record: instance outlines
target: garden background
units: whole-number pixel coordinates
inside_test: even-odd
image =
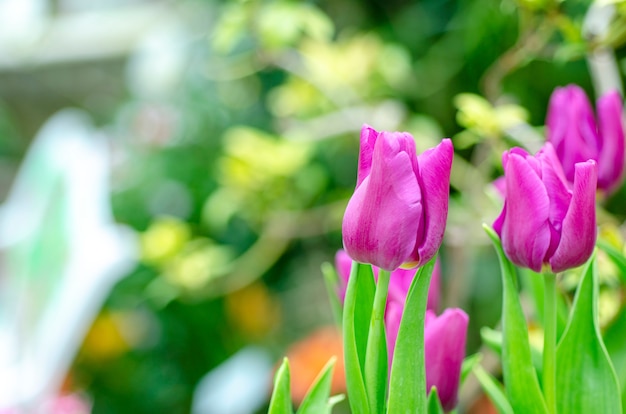
[[[125,228],[129,263],[102,300],[62,387],[88,401],[94,413],[236,413],[227,403],[247,405],[241,412],[266,412],[273,370],[286,354],[291,357],[293,397],[298,400],[333,351],[342,350],[321,268],[341,247],[342,214],[355,185],[360,128],[365,122],[378,130],[409,131],[416,139],[418,153],[451,136],[455,149],[448,223],[442,251],[442,306],[462,307],[471,317],[466,352],[471,355],[481,347],[480,327],[498,325],[502,292],[497,258],[481,226],[494,220],[502,206],[490,182],[501,174],[500,153],[520,143],[535,151],[541,144],[548,100],[555,87],[575,82],[593,97],[624,72],[626,2],[610,1],[592,3],[615,11],[611,23],[587,1],[516,0],[328,1],[247,0],[242,1],[0,0],[0,193],[5,202],[26,154],[45,123],[61,109],[79,108],[106,144],[109,190],[101,207],[110,201],[113,221]],[[470,378],[461,390],[459,412],[482,412],[479,386]],[[51,252],[46,264],[63,263],[64,255],[54,255],[54,247],[71,244],[62,230],[45,228],[42,246]],[[610,318],[621,302],[618,289],[601,290],[601,317]],[[625,192],[618,191],[607,205],[607,212],[622,221]],[[245,386],[227,387],[234,374],[252,377],[249,393]],[[498,375],[497,359],[486,352],[485,365]],[[48,196],[64,209],[64,193],[54,191]],[[38,171],[33,182],[44,182],[45,171]],[[334,412],[349,412],[345,401]],[[339,376],[334,390],[344,392]],[[48,279],[52,291],[60,284]]]

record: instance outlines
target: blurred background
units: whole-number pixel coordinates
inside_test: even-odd
[[[88,298],[91,305],[62,379],[62,394],[76,397],[77,412],[110,413],[252,413],[267,410],[273,370],[286,354],[292,364],[292,389],[296,404],[325,361],[342,349],[320,267],[342,247],[340,228],[343,211],[355,185],[360,128],[365,122],[378,129],[412,132],[419,152],[451,136],[456,149],[448,226],[442,251],[442,304],[464,308],[470,315],[468,355],[480,349],[479,328],[498,324],[501,301],[498,264],[480,224],[492,222],[502,206],[489,183],[501,173],[500,152],[514,144],[534,149],[541,145],[548,98],[556,86],[577,82],[595,99],[599,78],[619,80],[623,69],[626,5],[623,1],[551,0],[318,0],[164,1],[151,0],[0,0],[0,195],[16,211],[39,203],[60,211],[75,232],[41,230],[43,251],[66,245],[67,254],[48,253],[43,271],[29,279],[36,286],[42,274],[57,273],[45,280],[48,291],[71,289],[59,281],[68,276],[62,265],[75,248],[94,259],[103,255],[99,236],[82,223],[90,208],[100,211],[98,222],[124,232],[119,257],[126,258],[108,284],[66,296]],[[51,145],[42,157],[57,160],[53,170],[37,169],[38,161],[24,162],[36,139],[51,133],[63,137],[73,121],[47,124],[54,115],[73,107],[89,142],[99,142],[90,162],[77,146]],[[24,190],[39,194],[52,173],[70,188],[97,188],[101,201],[91,207],[80,190],[75,200],[49,182],[44,201],[14,196],[15,179],[24,170],[31,171]],[[479,389],[469,380],[462,390],[460,412],[481,412]],[[94,162],[102,164],[106,180],[73,184]],[[592,75],[594,55],[609,61],[606,77]],[[624,217],[622,192],[607,204],[612,213]],[[0,227],[5,255],[11,257],[10,227]],[[62,332],[63,318],[50,318],[53,332]],[[334,391],[343,390],[340,365]],[[586,27],[593,6],[601,13]],[[32,318],[45,319],[48,307]],[[345,401],[334,412],[349,411]]]

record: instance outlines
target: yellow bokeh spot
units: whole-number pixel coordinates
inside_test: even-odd
[[[199,238],[188,244],[183,251],[169,262],[165,270],[164,275],[167,281],[188,291],[191,291],[202,288],[209,282],[214,275],[224,273],[226,268],[230,265],[233,255],[231,251],[228,247],[214,244],[208,239]]]
[[[141,250],[141,258],[146,263],[160,265],[166,262],[175,256],[180,251],[190,238],[190,230],[187,224],[175,218],[169,217],[165,217],[159,219],[152,223],[148,229],[140,236]]]
[[[259,339],[264,336],[279,323],[280,317],[280,306],[263,283],[255,283],[231,294],[226,297],[226,307],[227,313],[233,324],[242,332],[252,339]]]
[[[115,315],[109,312],[103,312],[95,320],[85,338],[83,345],[83,350],[86,356],[95,359],[109,359],[114,358],[124,353],[129,349],[129,345],[121,331]]]
[[[302,143],[280,140],[270,135],[249,127],[233,127],[224,134],[225,157],[219,161],[222,184],[246,190],[261,190],[272,183],[277,178],[290,176],[294,174],[308,162],[311,154],[311,147]]]

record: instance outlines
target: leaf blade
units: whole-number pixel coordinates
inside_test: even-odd
[[[597,311],[597,304],[598,286],[594,254],[587,264],[583,272],[583,277],[579,283],[569,321],[561,341],[557,347],[557,371],[564,375],[557,375],[557,389],[562,393],[557,399],[557,410],[563,413],[582,414],[591,412],[622,413],[621,400],[621,393],[616,374],[605,347],[600,334]]]
[[[307,392],[296,414],[326,414],[330,413],[330,406],[329,404],[333,374],[336,361],[336,357],[332,357],[326,364],[320,372]]]
[[[429,285],[437,255],[435,255],[425,266],[419,269],[412,282],[408,293],[395,347],[391,371],[388,402],[388,413],[405,413],[426,412],[428,403],[426,389],[424,343],[424,327],[426,307]],[[407,394],[406,390],[416,390]]]
[[[290,373],[288,359],[284,358],[282,363],[275,375],[274,382],[274,388],[272,394],[268,411],[268,414],[292,414],[293,410],[290,391]]]
[[[503,374],[507,398],[515,412],[532,413],[548,413],[547,407],[539,386],[537,375],[532,363],[526,320],[523,313],[519,299],[515,282],[515,270],[513,265],[508,259],[503,251],[499,237],[491,227],[483,224],[483,227],[494,244],[500,263],[503,288],[502,321],[503,338],[502,349]]]
[[[485,392],[500,414],[514,414],[514,411],[496,379],[486,371],[478,364],[473,367],[473,372]]]
[[[367,332],[369,328],[369,315],[367,308],[368,295],[368,286],[369,282],[366,277],[360,277],[362,265],[353,261],[344,303],[343,318],[344,361],[347,391],[352,412],[369,414],[369,408],[363,375],[365,352],[367,341]],[[368,309],[371,314],[371,301]],[[370,299],[373,303],[373,292]]]

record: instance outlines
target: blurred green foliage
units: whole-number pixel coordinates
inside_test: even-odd
[[[341,248],[340,219],[355,182],[359,129],[364,122],[380,130],[405,130],[414,134],[419,152],[447,136],[453,138],[456,150],[448,230],[442,251],[445,305],[466,308],[471,319],[468,353],[480,346],[479,329],[499,321],[500,289],[497,263],[480,226],[497,216],[501,203],[490,189],[490,182],[500,174],[499,153],[513,144],[533,148],[541,139],[546,106],[553,87],[575,82],[590,91],[593,83],[584,57],[594,46],[613,45],[622,64],[626,3],[617,0],[617,14],[606,36],[589,40],[582,35],[583,20],[591,2],[579,0],[385,1],[208,0],[175,2],[137,2],[161,16],[149,28],[139,33],[120,55],[0,67],[0,95],[0,166],[10,178],[34,133],[47,117],[64,106],[79,106],[90,112],[109,137],[112,150],[112,202],[116,220],[133,228],[140,238],[141,263],[115,287],[89,334],[71,372],[71,389],[83,390],[93,401],[93,413],[184,413],[190,410],[194,388],[202,376],[247,344],[263,345],[280,361],[289,345],[315,328],[333,321],[319,266]],[[621,192],[609,205],[612,213],[624,216]],[[117,10],[133,26],[132,11],[119,6]],[[50,17],[57,20],[76,12],[60,10]],[[468,410],[469,396],[460,408]],[[0,180],[6,190],[10,180]]]

